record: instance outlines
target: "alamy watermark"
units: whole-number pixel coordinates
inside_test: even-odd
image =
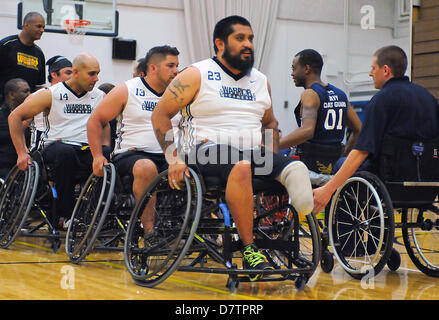
[[[65,290],[74,290],[75,288],[75,270],[72,266],[68,265],[64,265],[61,269],[60,271],[62,275],[60,282],[60,287]]]
[[[218,164],[222,165],[235,164],[240,161],[246,160],[254,164],[254,171],[255,175],[268,175],[273,171],[274,158],[273,149],[275,136],[273,129],[265,129],[261,132],[256,132],[252,130],[243,129],[232,133],[228,132],[214,132],[206,141],[192,140],[189,138],[179,139],[178,143],[178,147],[174,144],[170,145],[164,153],[169,164],[173,164],[183,158],[187,165],[193,165],[198,164],[202,165],[211,164]],[[165,141],[169,142],[173,141],[173,133],[171,129],[165,137]],[[196,137],[196,132],[191,133]]]

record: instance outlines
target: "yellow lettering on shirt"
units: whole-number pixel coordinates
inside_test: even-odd
[[[38,58],[30,55],[19,52],[17,52],[17,64],[25,67],[33,69],[38,70]]]

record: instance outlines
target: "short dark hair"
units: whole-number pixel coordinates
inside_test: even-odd
[[[408,62],[407,57],[404,51],[400,47],[393,45],[389,45],[391,46],[386,46],[381,48],[377,50],[373,55],[377,57],[377,63],[381,69],[385,65],[389,66],[394,77],[401,77],[405,74],[407,67]]]
[[[136,70],[137,74],[140,74],[142,71],[145,75],[146,73],[146,60],[145,58],[141,58],[137,60],[138,64],[137,63]]]
[[[163,45],[165,46],[158,46],[151,48],[148,52],[145,57],[145,75],[151,63],[152,58],[156,56],[161,56],[162,60],[166,58],[167,55],[177,56],[179,55],[179,51],[176,47],[172,47],[168,45]]]
[[[102,84],[97,88],[101,90],[102,90],[105,94],[107,94],[116,86],[110,83],[104,83]]]
[[[21,78],[14,78],[9,80],[5,83],[4,90],[4,98],[6,98],[10,92],[16,91],[19,87],[19,83],[27,83],[27,81]]]
[[[217,22],[214,29],[213,38],[213,42],[215,53],[217,53],[218,49],[216,45],[215,46],[215,41],[216,39],[220,39],[226,43],[227,41],[228,36],[233,33],[234,29],[233,30],[233,25],[240,24],[240,25],[249,26],[251,29],[251,25],[249,21],[245,18],[241,16],[236,15],[232,15],[224,18]]]
[[[39,13],[34,11],[30,11],[32,12],[27,13],[24,18],[23,20],[23,24],[30,21],[31,20],[35,17],[40,17],[44,19],[44,17]]]
[[[323,59],[322,57],[316,50],[312,49],[306,49],[297,53],[295,57],[299,56],[298,62],[303,66],[309,65],[312,71],[316,74],[320,75],[324,62],[323,64]]]

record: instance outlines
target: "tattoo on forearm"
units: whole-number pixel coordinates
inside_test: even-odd
[[[309,119],[316,120],[317,118],[317,110],[313,107],[311,107],[303,106],[302,110],[302,114],[301,118],[304,119]]]
[[[155,131],[156,137],[163,151],[166,152],[167,148],[174,143],[173,136],[171,139],[167,139],[167,135],[160,130],[160,128],[157,128]]]
[[[180,80],[176,80],[173,82],[173,86],[181,93],[183,93],[186,87],[187,88],[191,86],[187,85],[183,85]]]
[[[184,85],[178,80],[174,80],[172,83],[172,89],[170,85],[167,90],[173,94],[175,102],[179,104],[183,103],[184,99],[184,98],[179,95],[180,94],[184,93],[185,89],[191,86],[189,85]]]

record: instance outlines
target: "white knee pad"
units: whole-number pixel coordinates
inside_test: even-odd
[[[276,179],[287,189],[292,204],[300,216],[301,215],[307,215],[312,211],[314,206],[313,197],[312,187],[309,175],[308,169],[304,163],[299,161],[294,161],[285,167],[280,174]]]

